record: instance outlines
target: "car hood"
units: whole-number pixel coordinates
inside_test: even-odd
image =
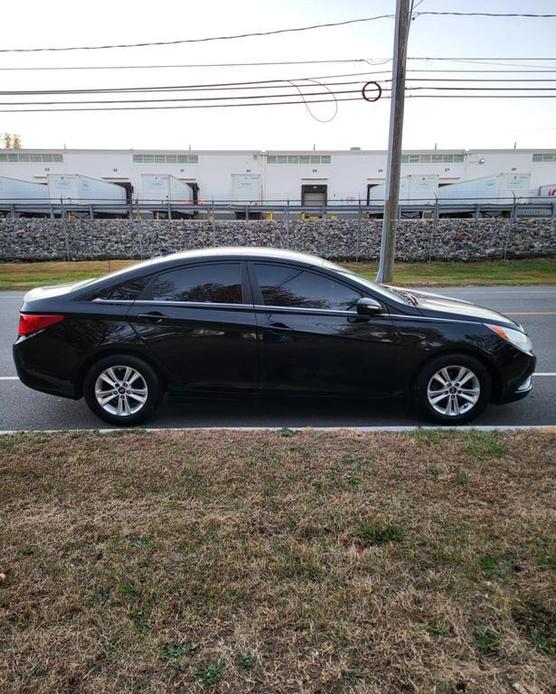
[[[69,293],[70,292],[91,281],[88,279],[82,281],[70,283],[66,283],[34,288],[26,293],[23,299],[24,303],[31,301],[41,300]]]
[[[470,302],[432,293],[419,291],[411,289],[407,289],[407,291],[417,299],[418,303],[417,308],[425,315],[433,317],[452,317],[456,319],[468,319],[487,322],[499,323],[523,330],[520,325],[508,317],[498,312],[488,308],[476,305]]]

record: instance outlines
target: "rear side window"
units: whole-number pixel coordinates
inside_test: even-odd
[[[94,298],[97,298],[105,300],[135,300],[144,288],[149,278],[147,277],[141,277],[128,280],[127,281],[111,287],[106,288],[97,293]]]
[[[311,271],[268,264],[255,264],[255,272],[265,305],[284,307],[311,308],[337,310],[353,310],[362,293],[332,279]]]
[[[243,304],[240,263],[214,263],[189,267],[185,267],[172,271],[159,274],[153,279],[152,296],[153,300],[163,301]]]

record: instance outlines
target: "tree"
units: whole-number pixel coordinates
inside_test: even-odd
[[[3,133],[2,137],[4,141],[4,147],[7,149],[21,149],[22,145],[21,138],[19,134],[11,133]]]

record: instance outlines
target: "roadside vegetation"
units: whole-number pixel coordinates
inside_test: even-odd
[[[275,432],[149,432],[21,434],[0,437],[0,690],[18,692],[135,692],[168,691],[382,693],[387,692],[518,692],[528,694],[550,692],[556,680],[555,513],[556,435],[549,431],[503,433],[420,430],[415,433],[302,432],[286,429]]]
[[[408,286],[495,285],[519,285],[556,284],[556,258],[541,258],[503,261],[445,262],[395,263],[395,284]],[[112,260],[99,261],[42,262],[28,263],[0,263],[0,290],[14,290],[27,289],[37,286],[90,279],[133,264],[138,261]],[[348,268],[374,281],[376,275],[377,263],[343,263]]]

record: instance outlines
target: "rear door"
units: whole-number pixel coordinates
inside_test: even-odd
[[[253,285],[256,317],[261,339],[261,384],[264,389],[314,394],[332,394],[387,395],[392,393],[395,358],[395,332],[387,308],[379,315],[362,318],[356,314],[355,304],[363,294],[362,290],[327,273],[295,265],[264,262],[249,262],[249,271]]]
[[[157,363],[165,370],[172,384],[189,390],[217,392],[253,389],[257,387],[258,374],[256,325],[245,263],[238,261],[220,261],[187,265],[162,272],[153,277],[147,289],[129,310],[128,317],[137,333],[148,347]]]

